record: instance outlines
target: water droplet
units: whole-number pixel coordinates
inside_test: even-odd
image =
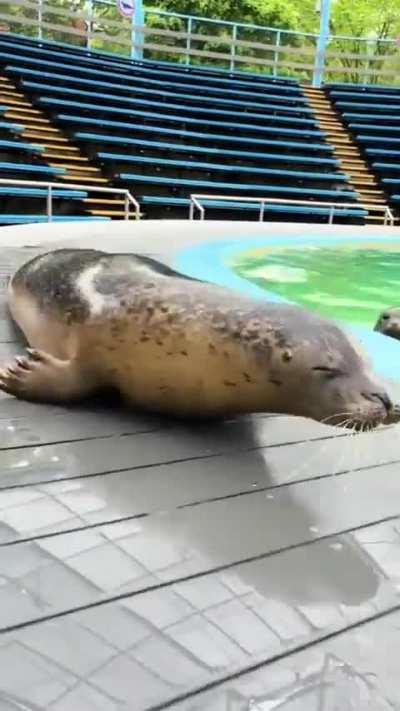
[[[338,542],[333,542],[335,543],[331,543],[329,547],[333,550],[336,551],[342,551],[344,546],[343,545],[342,543]]]
[[[259,485],[257,484],[259,483],[255,482],[251,484],[252,488],[255,488]]]
[[[52,462],[59,462],[59,457],[57,456],[52,456],[51,459]]]
[[[315,534],[319,532],[319,531],[318,527],[314,526],[310,526],[309,528],[310,532],[315,533]]]
[[[273,500],[275,498],[274,494],[270,493],[268,493],[267,495],[266,493],[266,498],[270,500]]]

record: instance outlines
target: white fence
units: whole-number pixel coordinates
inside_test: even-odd
[[[382,212],[382,224],[385,226],[394,226],[395,222],[394,216],[390,208],[385,205],[378,205],[359,203],[346,203],[322,201],[305,201],[293,199],[266,198],[260,197],[245,197],[225,195],[194,194],[190,195],[189,217],[193,221],[198,211],[200,220],[205,220],[205,215],[206,207],[222,208],[221,203],[236,203],[259,204],[259,221],[263,221],[268,205],[286,205],[303,206],[308,208],[317,207],[322,207],[328,210],[328,220],[329,224],[333,224],[334,218],[340,211],[349,209],[366,211],[369,215],[372,212]],[[215,202],[215,205],[207,204]],[[203,205],[206,200],[207,206]]]
[[[129,220],[132,215],[138,220],[141,216],[139,203],[131,194],[127,189],[117,188],[107,188],[84,184],[61,183],[27,180],[0,179],[0,185],[9,186],[15,186],[29,188],[43,188],[44,194],[42,199],[46,199],[46,214],[49,222],[51,222],[53,217],[53,201],[54,199],[53,190],[72,191],[93,192],[111,195],[121,195],[124,199],[124,219]],[[133,207],[133,213],[130,211]]]

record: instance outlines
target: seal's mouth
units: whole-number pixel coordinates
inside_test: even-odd
[[[381,333],[386,336],[389,337],[399,340],[400,338],[400,328],[398,327],[390,327],[382,330]]]

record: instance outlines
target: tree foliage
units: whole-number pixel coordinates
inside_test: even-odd
[[[313,53],[316,43],[315,35],[319,27],[319,15],[316,9],[316,0],[218,0],[152,0],[151,6],[145,1],[147,26],[156,29],[186,32],[188,25],[184,18],[157,15],[159,10],[202,18],[192,21],[192,33],[209,37],[205,39],[192,38],[190,63],[206,64],[211,62],[200,52],[223,53],[225,58],[211,58],[213,66],[230,67],[232,27],[210,22],[210,18],[239,24],[237,40],[266,45],[270,47],[237,46],[236,54],[247,60],[237,64],[237,68],[268,71],[277,55],[272,48],[278,41],[289,50],[278,55],[281,62],[278,74],[291,74],[303,79],[311,78],[312,70],[303,68],[314,63]],[[340,80],[394,83],[400,81],[398,68],[399,48],[386,40],[400,35],[400,0],[332,0],[331,35],[345,35],[351,39],[332,39],[328,47],[328,80]],[[98,0],[93,0],[94,20],[90,27],[94,36],[90,43],[94,48],[129,55],[131,38],[130,22],[119,15],[116,4],[107,5]],[[84,17],[88,10],[88,0],[44,0],[46,11],[44,19],[52,24],[67,25],[80,31],[85,25]],[[146,42],[164,45],[162,50],[146,50],[146,58],[184,62],[188,61],[186,37],[150,36]],[[45,29],[42,37],[79,45],[86,45],[85,30],[81,35]],[[36,11],[6,2],[8,13],[32,18]],[[35,35],[35,28],[16,24],[11,31]],[[267,60],[268,66],[257,64],[257,59]],[[391,75],[378,75],[382,70],[391,71]],[[297,54],[289,51],[292,46],[298,50]],[[62,10],[68,11],[69,17],[62,15]],[[282,67],[282,61],[288,63],[286,69]],[[182,48],[182,53],[176,52],[177,48]],[[367,39],[362,41],[350,37]],[[301,36],[298,32],[310,34]],[[277,30],[287,31],[278,34]]]

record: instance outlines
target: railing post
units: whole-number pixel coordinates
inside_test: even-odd
[[[333,203],[330,207],[329,218],[329,225],[332,225],[333,223],[334,213],[335,207]]]
[[[231,49],[230,70],[232,73],[235,69],[236,46],[236,42],[238,33],[238,27],[236,23],[232,28],[232,34],[231,38],[232,42]]]
[[[189,220],[193,220],[194,218],[194,203],[191,196],[190,198],[189,216]]]
[[[313,87],[320,87],[323,80],[325,60],[326,49],[329,37],[329,28],[330,16],[331,0],[320,0],[320,29],[317,46],[313,78]]]
[[[144,33],[139,29],[132,29],[131,39],[132,43],[131,57],[138,60],[143,60],[143,47],[145,39]],[[144,17],[143,0],[135,0],[135,6],[134,13],[132,17],[132,26],[138,28],[143,28],[145,23]]]
[[[129,220],[130,214],[130,203],[129,198],[127,193],[125,193],[124,210],[124,218],[125,220]]]
[[[89,52],[91,48],[92,34],[92,30],[94,23],[94,13],[93,0],[87,0],[87,19],[86,23],[87,27],[86,40],[86,47]]]
[[[278,72],[279,55],[279,51],[275,49],[274,54],[273,75],[275,77],[277,76]],[[281,46],[281,32],[282,31],[278,30],[276,36],[276,46],[279,47]]]
[[[193,18],[190,16],[187,21],[187,30],[186,51],[187,49],[185,61],[186,65],[190,65],[191,61],[191,54],[190,56],[191,48],[191,38],[193,22]]]
[[[42,40],[42,31],[43,11],[43,0],[38,0],[38,10],[37,14],[38,24],[38,32],[37,34],[38,40]]]
[[[52,186],[53,185],[49,184],[47,190],[47,214],[48,222],[51,222],[53,214],[52,213]]]
[[[264,218],[265,206],[265,202],[262,198],[261,200],[260,211],[259,217],[259,221],[262,222],[263,222]]]

